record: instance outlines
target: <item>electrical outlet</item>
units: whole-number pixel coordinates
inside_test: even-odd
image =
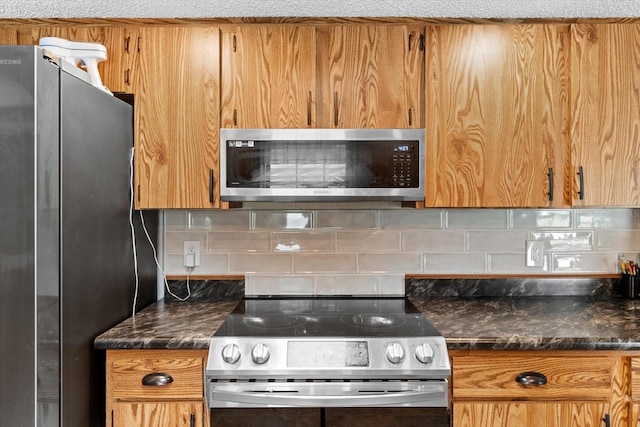
[[[526,266],[533,267],[540,267],[544,266],[544,242],[539,240],[526,240]]]
[[[184,241],[184,267],[195,267],[200,266],[200,261],[201,241]]]

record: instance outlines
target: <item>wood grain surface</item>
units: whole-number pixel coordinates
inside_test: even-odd
[[[422,126],[422,94],[424,71],[424,51],[421,47],[421,36],[425,30],[421,27],[411,28],[404,26],[326,26],[318,28],[318,90],[320,101],[318,108],[318,127],[341,128],[417,128]]]
[[[480,399],[506,399],[531,400],[567,398],[581,400],[607,400],[611,394],[617,359],[598,357],[582,358],[560,357],[453,357],[453,397],[457,399],[465,398]],[[546,376],[548,383],[542,386],[524,386],[516,381],[517,375],[524,372],[537,372]]]
[[[137,427],[160,426],[183,427],[204,427],[204,402],[190,402],[172,403],[160,402],[156,403],[142,402],[119,402],[114,405],[113,424],[111,427]],[[193,415],[194,424],[190,423]]]
[[[256,128],[302,128],[315,127],[316,84],[315,79],[315,31],[313,27],[286,26],[241,26],[222,32],[222,79],[223,83],[221,97],[221,127]],[[311,116],[311,123],[307,122]]]
[[[219,152],[219,30],[215,27],[162,27],[140,29],[140,41],[139,64],[133,77],[136,99],[135,119],[136,137],[136,160],[137,208],[207,208],[219,206],[219,197],[210,204],[209,197],[210,170],[214,170],[215,182],[219,182],[218,158]]]
[[[164,350],[160,351],[138,350],[128,350],[116,353],[109,352],[107,363],[107,377],[110,382],[109,388],[114,399],[135,401],[142,400],[156,401],[161,400],[202,400],[204,395],[203,377],[204,361],[208,351]],[[173,382],[165,386],[143,386],[142,379],[145,375],[155,372],[162,372],[171,375]]]
[[[567,204],[563,181],[568,143],[568,46],[568,25],[488,25],[433,26],[428,28],[426,113],[427,143],[427,182],[426,207],[532,207],[561,206]],[[554,168],[554,201],[549,201],[548,168]]]
[[[604,425],[602,419],[609,409],[606,403],[539,403],[523,402],[509,403],[503,402],[501,403],[473,403],[455,404],[453,411],[453,424],[457,427],[515,427],[600,427]]]
[[[628,24],[579,24],[572,26],[571,106],[573,113],[571,133],[573,168],[573,205],[640,206],[640,23]],[[584,172],[584,198],[579,197],[579,181],[577,173],[581,165]]]

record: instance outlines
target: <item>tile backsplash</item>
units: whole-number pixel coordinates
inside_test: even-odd
[[[246,294],[269,293],[279,295],[295,293],[326,294],[404,295],[404,274],[433,274],[552,275],[617,273],[619,254],[634,260],[640,251],[640,209],[410,209],[406,208],[354,209],[275,209],[197,210],[164,210],[164,269],[167,276],[183,276],[189,272],[183,265],[183,241],[201,241],[201,264],[190,273],[199,276],[246,275]],[[529,267],[525,264],[526,241],[541,241],[543,248],[541,266]]]

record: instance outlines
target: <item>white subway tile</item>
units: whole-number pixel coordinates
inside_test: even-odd
[[[266,273],[284,273],[282,274],[292,273],[293,260],[291,255],[287,254],[230,254],[230,267],[229,269],[231,274]]]
[[[424,261],[424,273],[451,274],[482,274],[487,273],[487,268],[486,255],[483,253],[470,253],[463,252],[459,253],[428,253],[423,255]]]
[[[588,253],[551,253],[552,263],[552,271],[555,273],[573,273],[577,272],[584,273],[619,273],[618,253],[600,252],[590,252]]]
[[[328,228],[361,229],[373,229],[377,228],[377,211],[373,210],[317,210],[317,229]]]
[[[164,216],[164,225],[165,231],[185,231],[187,228],[187,212],[183,210],[165,210],[161,212]],[[146,217],[147,213],[144,214]]]
[[[314,280],[313,276],[305,276],[283,275],[274,276],[255,274],[248,274],[245,279],[245,295],[250,296],[262,296],[269,295],[273,296],[302,295],[312,296],[315,294],[314,289]]]
[[[467,231],[467,238],[468,250],[474,252],[524,252],[525,248],[525,241],[529,235],[524,231]]]
[[[446,228],[451,229],[465,229],[488,230],[506,230],[508,226],[508,211],[504,209],[448,209],[446,212]]]
[[[529,230],[540,228],[548,229],[553,228],[569,228],[572,226],[571,219],[572,219],[571,210],[566,210],[536,209],[516,209],[512,211],[512,229]]]
[[[336,244],[336,237],[334,232],[273,232],[272,237],[271,250],[275,252],[335,252]]]
[[[526,254],[500,253],[492,253],[488,255],[488,272],[496,274],[538,274],[547,273],[549,269],[548,255],[543,255],[543,266],[537,267],[526,267]]]
[[[189,211],[189,219],[188,226],[190,230],[219,230],[226,231],[235,230],[246,231],[250,230],[250,211],[241,209],[234,209],[232,210],[205,210]]]
[[[374,230],[368,230],[366,231],[339,231],[337,234],[337,250],[340,252],[357,252],[380,251],[391,251],[400,252],[400,232],[391,230],[384,231]]]
[[[294,269],[296,273],[356,273],[357,269],[356,254],[335,254],[314,253],[310,254],[294,254]]]
[[[316,287],[315,291],[316,295],[354,295],[369,296],[381,294],[380,283],[380,277],[376,275],[324,275],[315,277],[316,283]]]
[[[616,229],[622,229],[637,230],[639,226],[640,209],[575,209],[575,220],[576,228],[593,228]]]
[[[402,253],[362,253],[358,254],[358,271],[361,273],[377,273],[381,274],[392,273],[400,273],[404,274],[421,273],[421,257],[419,253],[411,253],[406,252]]]
[[[599,250],[632,251],[640,251],[640,232],[635,231],[600,230],[597,234],[597,243],[596,248]]]
[[[544,240],[546,249],[558,251],[562,250],[567,251],[585,251],[592,250],[594,245],[593,238],[593,232],[589,231],[567,232],[548,232],[536,231],[531,233],[532,240]]]
[[[380,211],[380,227],[383,229],[406,229],[410,230],[417,229],[444,229],[444,211],[441,209],[399,209],[393,210],[389,209]]]
[[[175,253],[184,254],[184,241],[200,241],[201,252],[207,248],[207,233],[203,232],[166,232],[165,234],[164,249],[165,253]]]
[[[402,250],[412,252],[453,252],[464,251],[465,247],[465,231],[435,231],[413,230],[406,230],[402,232]]]
[[[253,211],[253,221],[255,229],[307,229],[309,230],[313,228],[313,211]]]
[[[208,251],[220,253],[265,252],[270,252],[270,233],[266,232],[236,231],[234,232],[212,232],[208,233]]]
[[[390,295],[405,296],[405,278],[404,274],[399,274],[395,275],[380,275],[380,295]]]

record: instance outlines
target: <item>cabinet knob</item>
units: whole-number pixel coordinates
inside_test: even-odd
[[[164,386],[169,384],[173,382],[172,376],[166,373],[160,372],[156,372],[145,375],[142,380],[142,384],[145,386]]]
[[[547,379],[545,375],[541,373],[537,372],[523,372],[516,376],[515,381],[524,386],[541,386],[547,384]]]

